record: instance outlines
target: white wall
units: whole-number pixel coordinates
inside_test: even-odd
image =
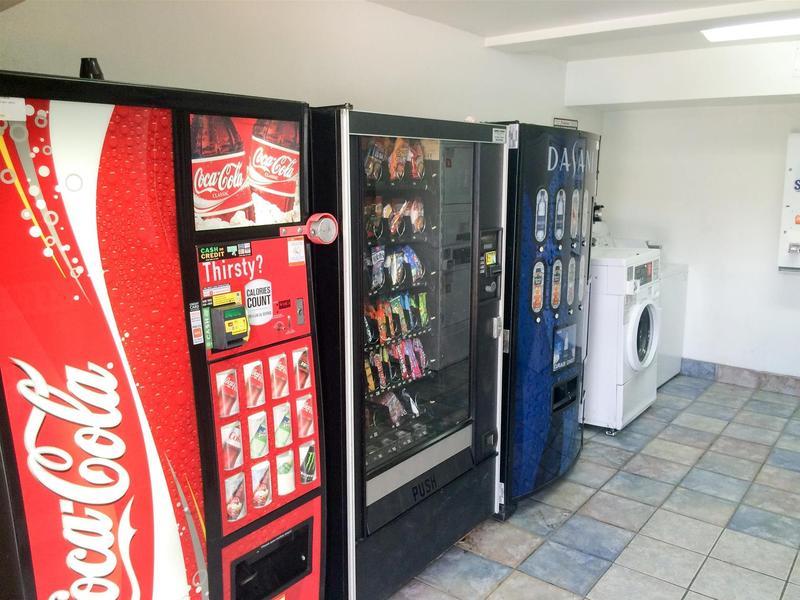
[[[589,110],[567,111],[563,106],[565,63],[551,58],[509,54],[483,47],[482,38],[364,1],[338,2],[131,1],[119,2],[28,0],[0,14],[0,68],[76,76],[81,56],[98,56],[107,79],[305,100],[314,105],[353,103],[356,109],[461,120],[469,115],[482,119],[514,119],[551,124],[553,116],[570,115],[580,118],[582,127],[595,131],[600,123],[599,113]]]
[[[800,94],[800,43],[793,41],[717,46],[708,48],[568,62],[565,89],[566,103],[571,106],[635,104],[649,102],[693,101],[715,99],[754,98],[778,97]]]
[[[663,242],[667,261],[689,263],[688,309],[683,356],[691,358],[800,377],[800,275],[779,273],[776,263],[786,139],[791,129],[800,130],[800,101],[796,103],[632,110],[605,113],[600,164],[600,202],[606,205],[605,217],[613,234],[622,237],[641,237]]]

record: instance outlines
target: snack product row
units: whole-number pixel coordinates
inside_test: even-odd
[[[426,328],[429,323],[429,315],[427,307],[428,292],[405,292],[388,299],[380,299],[374,302],[365,302],[364,311],[365,340],[367,344],[384,343],[391,339],[416,333]]]
[[[426,229],[425,206],[420,196],[416,196],[410,199],[397,198],[390,201],[384,201],[383,196],[376,196],[373,201],[367,203],[364,208],[364,222],[368,241],[380,241],[390,236],[399,237],[423,233]]]
[[[364,360],[364,369],[367,391],[371,393],[388,388],[398,383],[416,380],[424,376],[428,365],[428,359],[421,340],[416,337],[378,348],[370,352]]]
[[[370,248],[366,260],[366,270],[369,276],[368,286],[371,294],[380,291],[387,285],[398,286],[405,283],[417,284],[422,281],[426,273],[426,269],[415,250],[410,245],[392,246],[377,245]]]
[[[220,418],[226,418],[240,413],[240,374],[244,385],[245,406],[249,408],[261,406],[266,403],[266,385],[263,361],[259,359],[243,364],[240,370],[236,368],[225,369],[216,373],[215,382],[218,404],[218,414]],[[287,355],[284,351],[268,358],[271,399],[281,399],[289,396],[291,388]],[[308,390],[311,385],[311,376],[308,347],[291,350],[294,390]]]

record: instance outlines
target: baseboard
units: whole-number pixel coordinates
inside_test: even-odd
[[[800,396],[800,377],[776,374],[687,358],[682,358],[681,374],[689,376],[761,390],[796,396]]]

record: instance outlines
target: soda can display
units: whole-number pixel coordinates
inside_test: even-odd
[[[314,433],[314,417],[312,397],[310,394],[296,399],[296,406],[297,428],[298,437],[303,438],[310,436]]]
[[[253,460],[265,456],[268,452],[268,441],[266,413],[261,411],[248,416],[248,427],[250,456]]]
[[[263,365],[261,361],[257,360],[243,365],[243,372],[246,385],[246,406],[251,408],[265,404],[265,383],[264,378]]]
[[[226,514],[228,521],[236,521],[246,516],[247,511],[245,499],[245,480],[243,472],[237,474],[225,480],[226,501]]]
[[[216,373],[216,385],[219,404],[219,417],[225,418],[239,413],[239,406],[238,383],[237,374],[235,369],[229,369]]]
[[[292,450],[286,452],[277,456],[276,462],[277,468],[277,483],[278,495],[284,496],[292,493],[295,489],[294,460],[294,454]]]
[[[293,351],[293,360],[295,375],[296,390],[303,390],[309,388],[311,383],[308,348],[304,347]]]
[[[273,407],[273,413],[274,433],[275,447],[280,448],[288,446],[292,443],[292,432],[290,404],[286,402]]]
[[[272,486],[270,472],[270,464],[268,460],[264,462],[253,466],[251,469],[252,493],[252,503],[254,508],[261,508],[272,502]]]
[[[269,364],[272,393],[272,399],[287,397],[289,393],[289,387],[287,359],[285,354],[280,354],[269,358]]]
[[[241,426],[239,421],[234,422],[226,425],[221,428],[221,439],[223,451],[223,466],[224,470],[231,470],[240,467],[243,462],[243,457],[241,433]]]
[[[316,479],[316,462],[315,441],[310,441],[303,444],[299,447],[300,467],[300,480],[301,484],[308,484],[312,482]]]

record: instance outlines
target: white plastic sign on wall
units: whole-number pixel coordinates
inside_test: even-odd
[[[784,188],[782,204],[781,221],[778,255],[778,266],[780,270],[795,271],[800,272],[800,133],[791,133],[788,138]]]

